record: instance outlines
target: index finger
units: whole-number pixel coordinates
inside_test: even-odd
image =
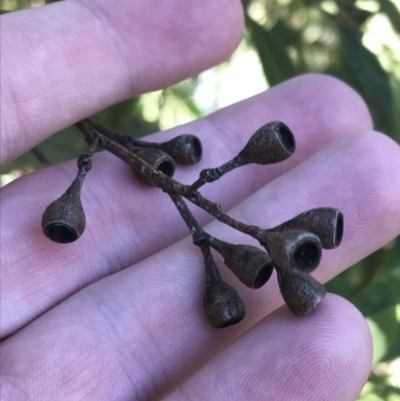
[[[195,74],[220,62],[232,52],[240,40],[243,28],[242,10],[239,1],[222,0],[217,2],[211,0],[193,1],[172,0],[167,2],[118,0],[113,2],[80,0],[76,1],[67,1],[1,16],[2,36],[1,109],[1,143],[0,160],[2,164],[29,149],[53,133],[115,103],[144,92],[161,88]]]

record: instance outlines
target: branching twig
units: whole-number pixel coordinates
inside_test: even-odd
[[[294,136],[286,125],[280,122],[272,122],[262,127],[253,134],[244,148],[232,159],[219,167],[202,170],[199,177],[192,185],[185,185],[171,178],[175,169],[175,161],[184,164],[194,164],[200,160],[202,153],[201,143],[196,136],[185,134],[163,143],[151,143],[135,140],[128,136],[113,132],[85,118],[75,125],[83,133],[89,145],[89,151],[81,156],[78,161],[79,173],[67,192],[45,209],[42,222],[43,230],[52,241],[67,243],[76,240],[82,234],[85,224],[85,218],[80,199],[80,192],[84,178],[92,166],[92,156],[98,146],[106,149],[131,166],[139,178],[148,184],[160,188],[169,195],[192,234],[194,244],[201,249],[206,269],[206,289],[204,301],[209,322],[216,327],[224,327],[238,322],[244,318],[245,310],[242,300],[236,291],[222,280],[211,254],[210,246],[222,255],[225,263],[244,284],[252,288],[258,288],[265,284],[271,276],[274,267],[277,271],[280,289],[289,308],[297,315],[307,314],[321,303],[325,293],[323,286],[309,275],[318,265],[321,257],[321,248],[336,248],[340,243],[343,231],[343,216],[338,210],[330,208],[314,209],[301,214],[277,227],[265,229],[238,221],[222,211],[221,206],[203,197],[198,190],[204,185],[215,181],[234,169],[249,163],[268,164],[280,162],[291,156],[295,149]],[[203,230],[185,203],[184,198],[206,211],[221,222],[258,240],[268,253],[252,246],[231,244],[213,237]]]

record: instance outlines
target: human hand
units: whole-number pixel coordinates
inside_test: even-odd
[[[68,245],[53,244],[41,233],[40,218],[47,205],[64,192],[76,174],[75,161],[37,171],[1,189],[1,319],[0,374],[2,400],[232,400],[337,401],[355,400],[368,376],[371,360],[371,341],[363,316],[351,305],[337,296],[328,295],[320,307],[306,318],[295,318],[283,304],[274,276],[260,291],[246,289],[225,269],[223,275],[242,294],[248,313],[242,323],[220,331],[209,326],[203,310],[204,270],[201,257],[171,201],[158,189],[146,187],[134,177],[129,167],[107,152],[95,155],[93,168],[85,181],[81,197],[87,215],[87,228],[80,240]],[[219,62],[231,52],[241,36],[242,20],[239,1],[170,1],[167,5],[152,1],[97,2],[69,1],[2,17],[1,124],[1,159],[3,163],[26,151],[54,132],[127,97],[168,85]],[[371,119],[363,102],[351,89],[333,78],[311,75],[293,79],[262,94],[222,110],[203,119],[153,136],[157,140],[166,140],[186,131],[202,138],[204,158],[199,166],[178,169],[176,177],[187,184],[193,182],[202,168],[215,166],[235,155],[258,127],[272,120],[282,120],[293,130],[297,145],[295,154],[289,160],[269,167],[247,166],[202,189],[202,193],[248,224],[272,227],[312,207],[331,206],[341,210],[346,220],[342,245],[334,251],[326,251],[315,276],[323,283],[400,234],[400,152],[398,146],[386,136],[372,132]],[[195,216],[214,234],[235,243],[244,243],[247,239],[199,212]]]

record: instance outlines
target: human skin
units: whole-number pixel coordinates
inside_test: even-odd
[[[43,169],[17,180],[1,189],[1,304],[0,385],[2,401],[105,400],[223,400],[355,401],[368,376],[371,364],[371,338],[364,319],[351,303],[329,293],[320,307],[305,318],[294,317],[283,304],[274,275],[261,290],[246,289],[222,266],[222,276],[242,294],[248,314],[242,323],[225,329],[213,329],[207,322],[202,305],[204,274],[201,257],[170,199],[158,189],[147,187],[136,179],[127,165],[105,151],[94,157],[94,166],[84,182],[82,200],[87,216],[87,229],[79,241],[66,245],[52,243],[41,233],[40,218],[47,205],[65,191],[77,172],[75,161]],[[220,62],[234,50],[243,32],[243,17],[239,0],[203,0],[158,2],[154,0],[70,1],[1,16],[1,163],[8,162],[57,131],[115,103],[147,91],[162,88]],[[176,178],[185,183],[193,182],[202,168],[216,166],[236,155],[257,128],[269,121],[282,120],[293,130],[297,145],[295,154],[285,162],[270,166],[246,166],[201,189],[203,195],[219,203],[233,216],[249,224],[269,228],[313,207],[332,206],[342,210],[346,222],[342,245],[336,250],[325,252],[315,276],[323,283],[396,237],[400,229],[400,151],[398,145],[384,135],[373,131],[371,119],[364,102],[354,91],[336,79],[319,75],[301,76],[197,121],[154,135],[151,140],[166,140],[187,131],[200,137],[205,155],[199,165],[177,169]],[[196,218],[215,236],[240,244],[250,240],[242,234],[231,230],[195,209]]]

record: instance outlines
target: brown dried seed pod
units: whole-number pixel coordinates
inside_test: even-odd
[[[203,253],[206,271],[206,287],[204,300],[204,304],[208,319],[211,325],[217,328],[223,328],[240,322],[245,316],[245,309],[244,304],[238,293],[222,279],[212,258],[209,246],[205,244],[200,247]]]
[[[287,221],[276,227],[271,229],[270,231],[284,231],[290,229],[298,229],[311,232],[315,234],[319,237],[323,248],[328,249],[332,249],[337,247],[340,245],[343,235],[343,226],[344,228],[343,214],[337,209],[326,207],[321,208],[316,208],[305,212],[288,221]]]
[[[255,247],[248,245],[236,245],[222,241],[212,237],[209,240],[209,245],[219,252],[223,256],[226,266],[248,287],[256,289],[262,287],[268,281],[272,274],[274,266],[270,258],[267,253]]]
[[[279,286],[283,299],[291,311],[298,316],[303,316],[308,314],[318,306],[324,299],[326,292],[324,286],[307,273],[296,272],[288,273],[277,268],[277,273]]]
[[[263,126],[253,134],[244,148],[238,155],[220,167],[205,169],[200,172],[199,179],[192,186],[194,191],[206,183],[210,183],[217,180],[227,173],[235,169],[244,165],[253,163],[263,165],[281,162],[291,156],[295,150],[295,140],[292,132],[283,122],[272,122]]]
[[[78,239],[82,234],[85,228],[85,214],[81,202],[80,191],[83,179],[79,174],[72,184],[62,196],[50,204],[46,209],[42,218],[42,228],[45,235],[51,240],[58,243],[69,243]]]
[[[171,156],[163,151],[158,149],[148,148],[133,148],[132,150],[136,155],[149,164],[155,169],[161,172],[170,177],[174,176],[175,168],[175,163]],[[138,170],[134,170],[138,178],[145,183],[151,186],[155,185],[143,174],[142,174],[140,169]]]
[[[202,145],[199,138],[190,134],[182,134],[166,142],[160,143],[156,143],[132,139],[129,135],[122,135],[111,131],[92,121],[85,120],[89,125],[93,127],[108,138],[114,140],[134,152],[136,148],[142,148],[159,149],[169,154],[173,158],[176,163],[186,165],[191,165],[200,161],[202,157]]]
[[[288,230],[279,232],[264,230],[258,237],[260,241],[266,248],[272,260],[274,265],[288,272],[295,270],[309,273],[318,267],[322,254],[321,243],[318,237],[312,233],[299,230]]]
[[[245,316],[245,308],[243,302],[236,291],[233,288],[223,281],[217,281],[207,285],[204,303],[208,319],[211,325],[217,328],[224,328],[240,322]]]
[[[295,150],[295,141],[294,136],[290,129],[282,122],[272,122],[263,126],[252,135],[244,149],[239,153],[238,157],[241,161],[242,166],[244,164],[254,163],[263,165],[281,162],[291,156]]]
[[[169,154],[173,158],[176,163],[184,165],[192,165],[197,163],[201,160],[202,156],[202,146],[200,140],[196,136],[189,134],[183,134],[174,138],[167,142],[162,143],[159,145],[160,149]]]

